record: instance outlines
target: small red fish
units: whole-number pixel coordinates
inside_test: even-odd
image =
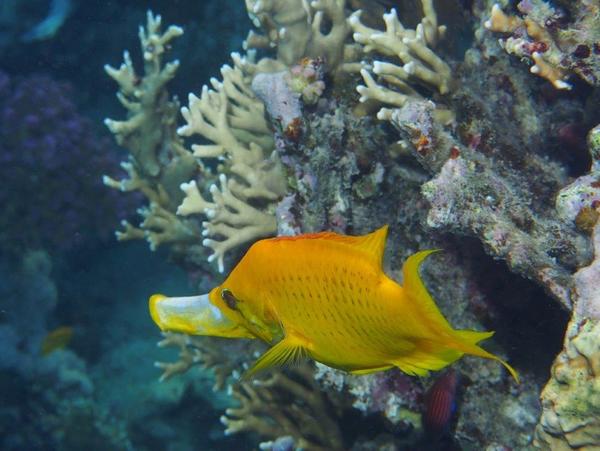
[[[453,418],[456,408],[456,394],[458,385],[459,377],[455,370],[450,369],[435,381],[428,391],[425,397],[425,404],[422,418],[425,429],[428,433],[439,436],[446,433]]]

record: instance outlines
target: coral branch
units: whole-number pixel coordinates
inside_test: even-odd
[[[361,102],[374,101],[379,105],[390,105],[394,107],[402,107],[409,101],[422,99],[421,95],[412,87],[416,84],[424,86],[445,95],[450,91],[452,83],[451,70],[448,64],[435,53],[432,49],[445,33],[445,27],[437,25],[437,17],[431,1],[422,1],[423,18],[414,30],[405,28],[399,20],[395,8],[383,16],[385,31],[369,28],[360,21],[362,10],[357,10],[347,19],[354,32],[353,37],[356,42],[362,45],[365,53],[376,53],[388,58],[396,59],[397,63],[377,59],[371,65],[364,63],[360,72],[365,84],[357,86]],[[381,109],[378,118],[384,120],[389,119],[389,111]],[[377,81],[371,76],[370,70],[379,77]]]
[[[208,262],[216,261],[220,272],[224,271],[225,254],[243,244],[276,233],[276,222],[273,213],[273,203],[285,193],[286,183],[278,158],[273,153],[273,139],[264,117],[264,105],[254,95],[248,85],[242,69],[242,60],[237,56],[234,60],[234,67],[224,66],[222,70],[223,81],[211,80],[214,90],[203,87],[200,97],[190,94],[188,107],[182,107],[182,114],[187,124],[179,128],[178,133],[183,136],[200,135],[212,144],[192,145],[194,156],[200,159],[216,158],[223,163],[219,170],[220,189],[216,184],[205,185],[213,201],[206,201],[195,180],[181,185],[185,197],[177,212],[182,215],[203,214],[208,219],[202,223],[203,245],[213,250]]]
[[[248,431],[255,432],[265,438],[274,440],[280,437],[291,436],[294,440],[296,448],[316,450],[342,450],[342,435],[336,420],[331,413],[331,408],[325,395],[319,389],[313,378],[313,372],[310,367],[302,366],[291,371],[289,376],[279,371],[272,374],[266,379],[258,380],[253,383],[244,383],[232,387],[232,394],[240,403],[240,407],[227,409],[221,420],[226,427],[225,434],[233,434]]]

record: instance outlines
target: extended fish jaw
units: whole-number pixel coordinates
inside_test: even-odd
[[[222,310],[211,302],[209,294],[205,294],[197,296],[177,297],[167,297],[161,294],[155,294],[149,298],[149,306],[150,314],[153,320],[161,330],[166,331],[179,332],[194,335],[216,336],[234,338],[251,337],[246,330],[229,317],[223,314]]]

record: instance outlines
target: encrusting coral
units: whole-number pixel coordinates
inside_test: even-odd
[[[558,194],[556,200],[556,207],[560,218],[565,221],[574,222],[582,230],[590,233],[598,218],[598,210],[600,206],[600,124],[591,130],[588,134],[588,147],[592,163],[589,173],[576,179],[573,183],[562,189]]]
[[[574,449],[587,450],[597,449],[600,438],[600,339],[600,323],[597,319],[573,319],[567,330],[564,349],[557,358],[552,368],[550,380],[541,394],[543,412],[535,432],[537,447],[543,450],[570,450]],[[596,267],[596,277],[599,271]]]
[[[590,264],[579,269],[573,276],[572,298],[574,303],[573,316],[565,334],[564,349],[557,357],[551,371],[551,378],[541,394],[543,411],[536,430],[536,442],[539,448],[546,450],[595,449],[600,442],[600,223],[598,219],[600,211],[598,184],[599,177],[600,145],[598,138],[600,127],[596,126],[588,135],[588,142],[593,163],[590,173],[579,178],[572,184],[562,190],[557,198],[557,207],[561,213],[572,221],[577,221],[576,208],[581,212],[591,209],[596,212],[591,233],[594,246],[594,259]]]
[[[502,168],[509,163],[466,146],[436,120],[434,106],[429,102],[413,102],[394,111],[394,124],[401,133],[405,145],[426,170],[434,174],[434,178],[423,184],[421,189],[430,206],[427,216],[427,225],[432,228],[449,230],[458,233],[479,236],[491,254],[507,259],[513,270],[537,281],[568,309],[572,307],[569,295],[572,267],[584,261],[589,255],[586,239],[575,231],[573,227],[555,218],[555,214],[545,208],[533,209],[528,183],[521,175],[527,171],[535,171],[541,179],[541,174],[545,173],[549,183],[558,183],[554,179],[561,175],[557,166],[553,172],[551,163],[536,155],[531,155],[527,167],[523,167],[520,174]]]
[[[498,40],[507,53],[533,61],[530,72],[548,80],[557,89],[571,89],[572,84],[567,81],[571,73],[575,73],[592,85],[597,86],[600,82],[600,58],[598,50],[600,7],[597,2],[587,0],[576,2],[569,6],[568,12],[543,0],[522,0],[516,6],[522,16],[505,14],[498,3],[493,4],[489,18],[484,25],[488,30],[511,36]]]

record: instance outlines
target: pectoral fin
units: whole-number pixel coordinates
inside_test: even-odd
[[[281,366],[292,363],[296,363],[309,356],[308,351],[304,345],[303,341],[293,336],[287,336],[282,340],[276,344],[259,357],[252,367],[246,371],[242,377],[242,380],[247,380],[251,378],[259,372],[273,366]]]

